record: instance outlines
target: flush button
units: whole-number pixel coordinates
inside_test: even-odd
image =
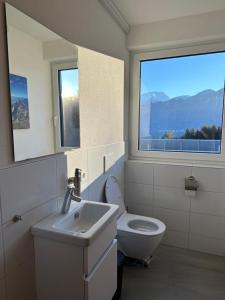
[[[22,216],[20,215],[15,215],[12,220],[14,221],[12,222],[16,222],[14,223],[21,221],[22,221]]]

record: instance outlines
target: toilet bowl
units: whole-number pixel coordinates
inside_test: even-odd
[[[119,209],[117,217],[117,231],[118,247],[126,256],[146,261],[150,256],[151,257],[154,251],[160,243],[166,229],[165,224],[159,220],[154,218],[131,214],[126,211],[124,202],[122,194],[117,180],[115,176],[111,176],[106,180],[105,191],[106,199],[108,203],[115,204],[119,205]]]

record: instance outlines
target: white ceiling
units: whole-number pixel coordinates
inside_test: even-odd
[[[181,17],[194,15],[206,13],[220,10],[225,9],[225,0],[111,0],[119,10],[127,22],[131,25],[136,25],[165,20]]]

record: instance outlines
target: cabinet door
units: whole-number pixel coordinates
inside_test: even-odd
[[[118,241],[114,240],[111,245],[97,264],[89,276],[85,280],[85,300],[111,300],[116,290],[117,286],[117,242]]]
[[[92,272],[94,268],[99,261],[103,255],[111,245],[112,241],[115,237],[117,232],[116,219],[114,219],[111,223],[107,224],[104,229],[97,237],[89,246],[84,248],[84,272],[86,276],[89,276]]]

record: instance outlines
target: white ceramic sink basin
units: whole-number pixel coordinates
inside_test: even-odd
[[[110,210],[110,207],[105,205],[99,205],[95,203],[90,202],[86,202],[77,209],[71,214],[67,216],[66,216],[54,224],[53,226],[58,229],[64,231],[71,232],[72,234],[76,232],[77,233],[85,233],[106,214],[106,212]]]
[[[116,217],[118,206],[106,203],[101,203],[82,200],[80,203],[75,203],[69,213],[65,214],[58,213],[50,216],[32,227],[32,231],[33,235],[52,239],[60,241],[74,244],[82,246],[86,246],[91,244],[91,243],[99,234],[104,229],[106,225],[113,221]]]

